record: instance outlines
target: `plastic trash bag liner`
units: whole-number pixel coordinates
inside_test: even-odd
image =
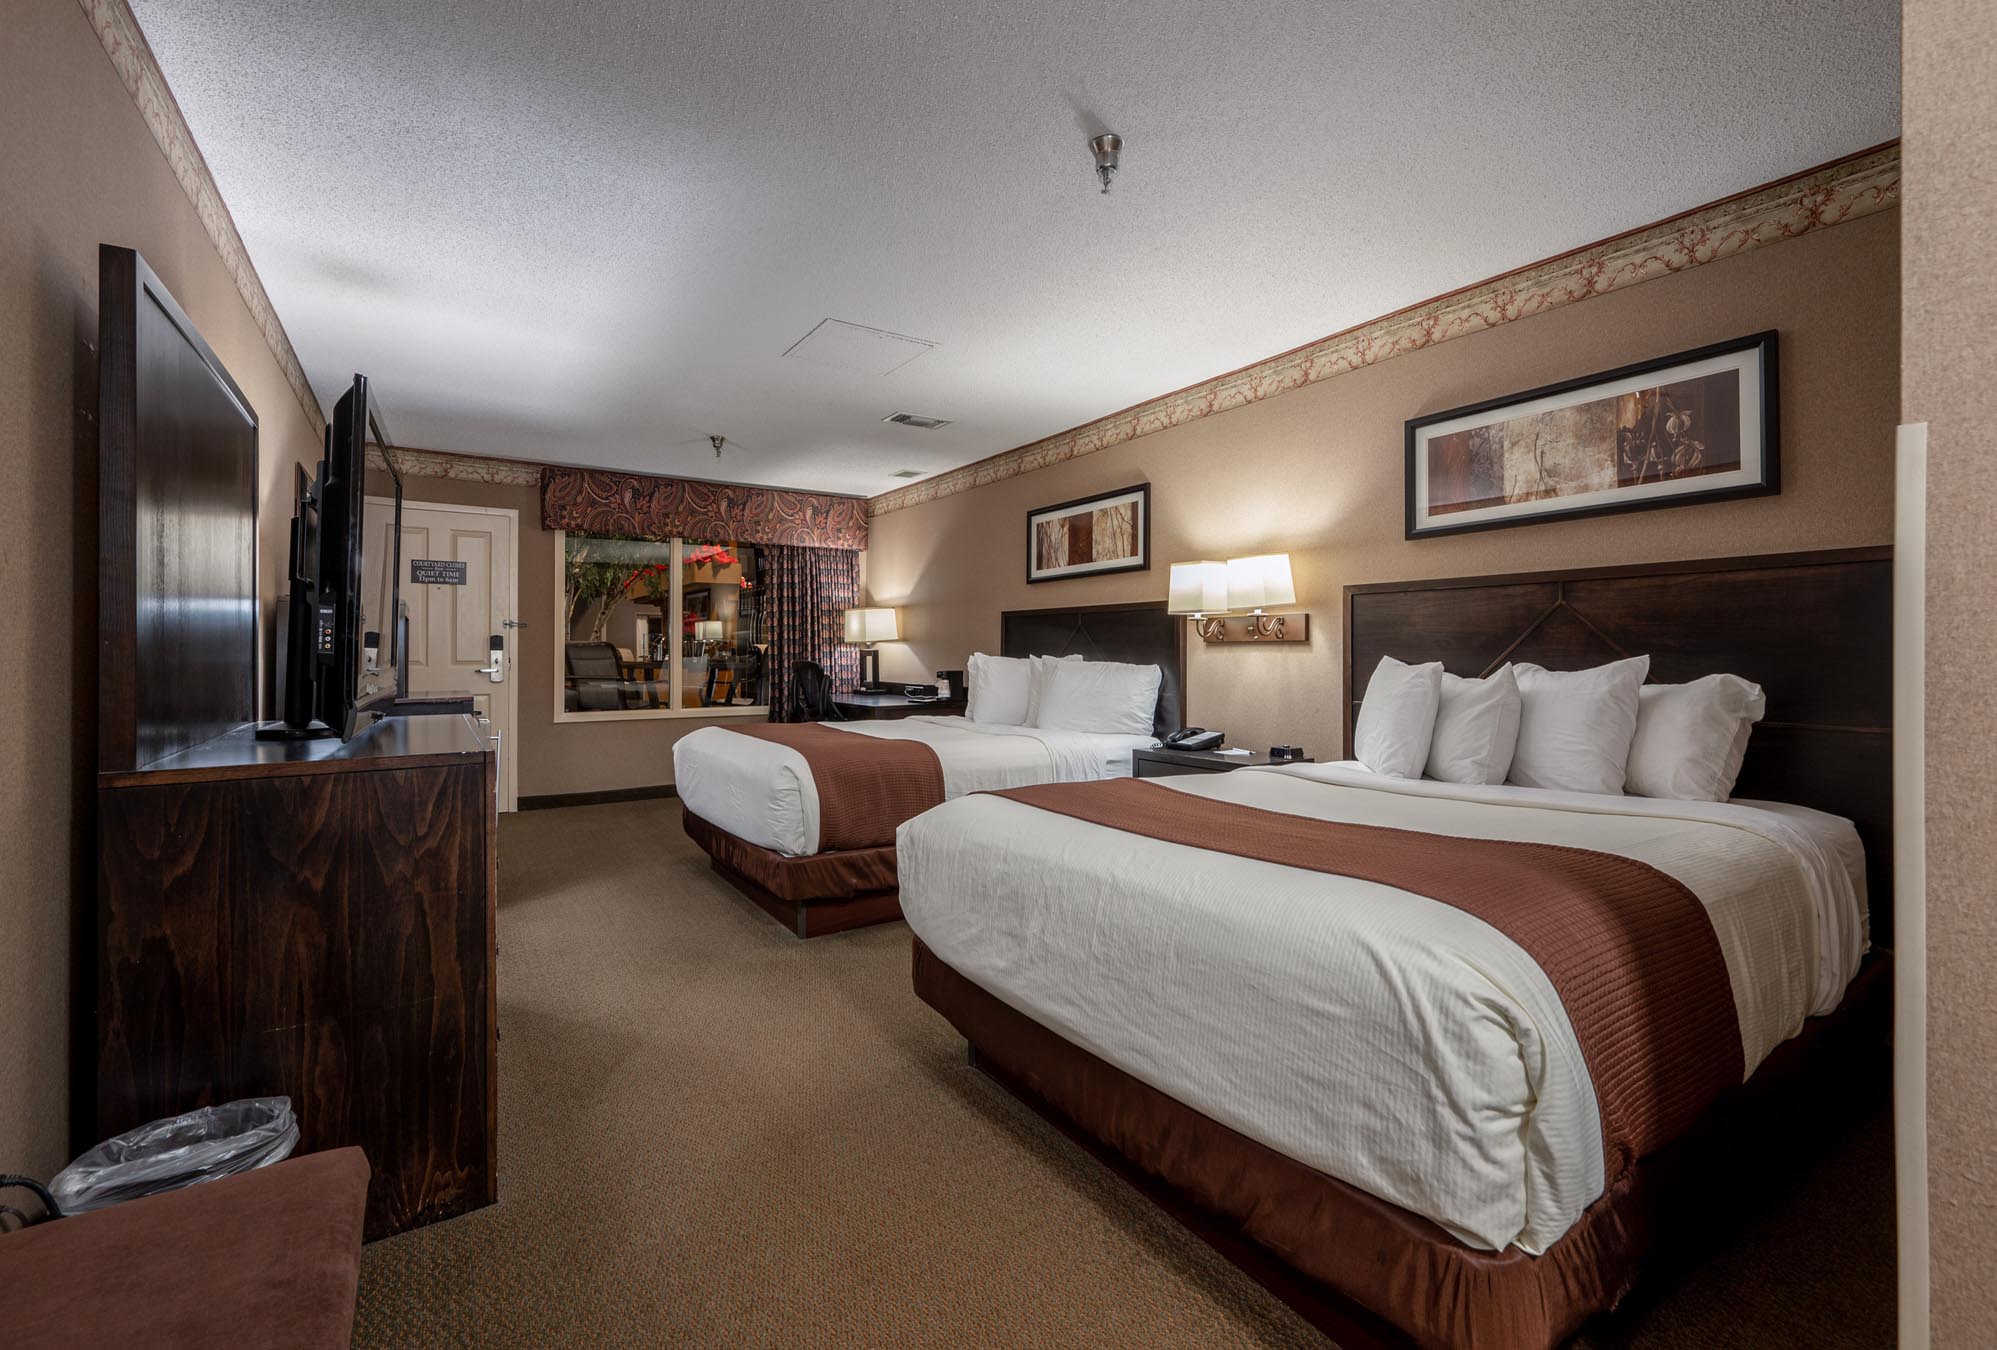
[[[157,1194],[263,1167],[288,1157],[298,1141],[299,1131],[288,1096],[238,1100],[155,1121],[108,1140],[83,1153],[53,1179],[49,1187],[65,1214],[87,1212],[143,1196]]]

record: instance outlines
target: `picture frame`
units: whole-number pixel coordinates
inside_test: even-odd
[[[1146,570],[1150,569],[1150,486],[1148,482],[1034,509],[1027,514],[1026,581],[1033,583]]]
[[[1409,420],[1405,424],[1405,537],[1410,539],[1780,493],[1778,333],[1770,330]]]

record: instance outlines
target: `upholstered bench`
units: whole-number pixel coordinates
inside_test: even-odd
[[[262,1169],[0,1235],[0,1289],[6,1289],[7,1323],[26,1345],[80,1348],[126,1345],[348,1347],[353,1323],[369,1166],[360,1149],[351,1147],[300,1156]]]

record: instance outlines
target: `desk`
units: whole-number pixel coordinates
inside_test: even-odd
[[[966,709],[966,699],[914,700],[901,693],[860,693],[852,690],[834,693],[832,699],[835,710],[847,720],[869,720],[898,719],[920,715],[962,716]]]

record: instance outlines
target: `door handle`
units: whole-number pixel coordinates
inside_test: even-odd
[[[504,638],[498,634],[492,634],[489,641],[490,664],[473,672],[488,676],[493,684],[502,683],[504,678]]]

